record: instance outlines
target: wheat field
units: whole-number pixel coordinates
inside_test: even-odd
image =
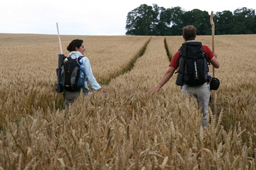
[[[1,76],[0,93],[0,169],[137,169],[232,169],[256,169],[256,116],[255,75],[256,35],[231,35],[215,36],[215,51],[221,64],[220,68],[215,70],[215,75],[219,78],[221,83],[220,87],[216,92],[216,113],[212,111],[214,103],[210,103],[209,127],[202,129],[201,124],[202,113],[197,108],[196,101],[180,92],[180,87],[175,85],[176,73],[171,79],[159,92],[151,95],[145,93],[151,88],[157,85],[168,67],[170,59],[179,48],[184,39],[180,36],[83,36],[61,35],[62,45],[64,54],[68,55],[66,48],[69,42],[76,38],[83,39],[86,50],[85,54],[90,60],[94,75],[98,81],[107,92],[106,94],[100,94],[96,92],[86,97],[79,97],[68,110],[62,110],[63,104],[62,94],[58,94],[55,90],[57,61],[59,52],[58,36],[54,35],[12,34],[0,34],[0,72]],[[196,40],[201,41],[211,48],[211,36],[197,36]]]

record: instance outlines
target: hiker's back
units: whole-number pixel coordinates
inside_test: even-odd
[[[65,90],[70,91],[79,91],[83,86],[84,88],[85,78],[85,72],[83,68],[82,57],[84,56],[81,56],[77,58],[71,58],[71,56],[70,56],[66,58],[63,65],[64,82],[63,86]]]
[[[180,50],[179,73],[177,79],[176,84],[180,86],[184,85],[184,83],[190,86],[198,86],[204,84],[208,79],[208,71],[209,73],[208,62],[207,57],[202,49],[202,43],[200,42],[193,41],[189,41],[184,43],[183,43],[180,49]]]

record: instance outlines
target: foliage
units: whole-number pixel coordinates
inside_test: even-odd
[[[137,8],[128,13],[127,18],[126,25],[127,35],[182,35],[182,28],[187,25],[194,25],[197,29],[197,35],[207,35],[211,34],[211,26],[209,20],[210,16],[207,11],[202,11],[198,9],[194,9],[190,11],[185,11],[180,7],[166,8],[160,7],[154,3],[152,7],[145,4],[142,4]],[[214,16],[214,21],[216,26],[215,29],[217,35],[230,34],[256,34],[256,19],[255,10],[246,8],[237,8],[233,13],[230,11],[217,12]]]
[[[144,4],[129,13],[128,16],[126,29],[128,30],[127,33],[128,34],[141,35],[150,35],[155,34],[155,27],[154,29],[155,24],[153,23],[157,22],[158,14],[158,6],[155,5],[152,7],[145,4]]]

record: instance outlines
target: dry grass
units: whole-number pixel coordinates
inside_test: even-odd
[[[1,58],[0,68],[2,81],[0,88],[0,113],[1,117],[0,144],[0,169],[162,169],[255,169],[256,139],[255,88],[254,81],[255,77],[254,60],[255,35],[245,36],[215,36],[215,48],[221,63],[221,68],[216,71],[216,76],[221,80],[221,86],[217,93],[218,98],[217,102],[218,114],[214,116],[210,110],[209,126],[206,130],[201,127],[201,114],[197,109],[195,101],[180,93],[180,89],[175,84],[175,77],[167,83],[159,93],[148,95],[146,91],[157,84],[168,67],[169,62],[165,47],[165,38],[170,53],[174,54],[182,42],[182,37],[114,37],[62,36],[63,47],[74,38],[84,38],[87,51],[86,56],[90,59],[96,78],[107,84],[107,79],[111,80],[109,84],[102,86],[109,92],[105,95],[95,93],[85,98],[80,97],[68,111],[58,110],[61,108],[62,96],[53,91],[56,80],[57,55],[59,50],[57,36],[49,35],[17,35],[1,34],[0,40]],[[204,44],[211,46],[211,36],[199,36],[196,40],[203,40]],[[128,64],[133,60],[134,64]],[[129,67],[133,67],[128,73]]]

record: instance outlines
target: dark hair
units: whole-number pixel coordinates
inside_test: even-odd
[[[196,35],[196,29],[193,25],[189,25],[184,27],[183,28],[183,34],[186,41],[189,40],[194,40]]]
[[[84,41],[79,39],[75,39],[67,46],[67,50],[71,52],[71,51],[75,51],[76,49],[75,50],[76,46],[78,48],[80,48],[83,42]]]

